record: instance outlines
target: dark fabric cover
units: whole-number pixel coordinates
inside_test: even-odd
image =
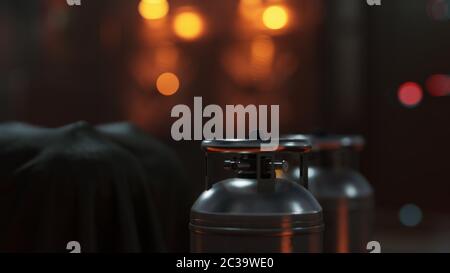
[[[122,147],[126,149],[136,157],[141,163],[144,168],[146,179],[154,195],[153,199],[157,208],[157,214],[163,229],[164,240],[169,252],[189,252],[189,228],[188,230],[190,208],[193,202],[192,198],[193,194],[187,182],[186,176],[179,160],[172,150],[163,145],[135,126],[129,123],[114,123],[97,127],[100,132]]]
[[[163,200],[167,191],[157,188],[164,183],[167,169],[153,168],[158,174],[153,180],[148,169],[153,166],[150,160],[143,164],[142,158],[167,158],[161,145],[152,139],[147,144],[151,146],[146,150],[152,155],[137,151],[130,152],[122,143],[126,140],[115,143],[115,131],[107,136],[85,123],[82,122],[55,129],[40,128],[18,123],[0,124],[0,252],[68,252],[65,247],[69,241],[78,241],[81,245],[81,252],[160,252],[166,250],[162,228],[156,208],[156,199]],[[132,128],[131,126],[122,124],[119,128]],[[119,135],[124,131],[118,130]],[[143,133],[140,137],[145,140]],[[172,181],[166,183],[176,184]],[[175,169],[169,171],[175,173]]]

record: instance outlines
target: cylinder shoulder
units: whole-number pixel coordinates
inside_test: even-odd
[[[334,197],[361,198],[372,196],[373,190],[369,182],[366,178],[356,171],[348,168],[335,169],[315,168],[310,168],[308,176],[309,180],[309,188],[314,195],[319,198]]]
[[[312,194],[301,186],[291,181],[283,179],[274,179],[266,181],[264,186],[271,189],[261,191],[261,184],[255,179],[250,179],[232,178],[214,184],[212,188],[204,192],[198,199],[192,209],[193,212],[226,214],[235,215],[262,215],[305,214],[312,214],[321,212],[321,207]]]

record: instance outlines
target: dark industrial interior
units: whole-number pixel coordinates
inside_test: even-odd
[[[376,209],[374,240],[381,242],[383,252],[450,252],[450,176],[448,171],[450,146],[450,0],[408,0],[382,1],[380,6],[370,5],[364,0],[231,0],[227,1],[165,0],[150,2],[148,9],[143,3],[147,0],[82,0],[80,5],[70,5],[63,0],[22,1],[5,0],[0,2],[0,122],[20,122],[47,128],[55,128],[81,121],[77,126],[86,126],[139,155],[144,143],[134,139],[129,145],[108,134],[108,123],[129,122],[136,126],[136,139],[145,132],[152,140],[149,151],[155,157],[145,158],[150,166],[144,172],[147,180],[161,186],[168,195],[156,196],[155,215],[164,215],[168,227],[181,237],[170,241],[169,246],[156,247],[157,242],[150,238],[123,236],[124,240],[142,240],[140,251],[188,251],[188,226],[189,208],[204,189],[205,177],[204,153],[200,148],[201,141],[175,141],[171,135],[171,127],[176,118],[171,117],[171,109],[180,103],[192,107],[194,97],[203,97],[203,105],[280,105],[280,134],[323,132],[363,135],[366,142],[361,154],[360,170],[374,188]],[[4,244],[0,241],[0,251],[19,250],[34,229],[20,229],[26,236],[0,228],[9,238]],[[273,4],[281,8],[281,17],[271,18],[260,14]],[[9,167],[11,154],[2,154],[0,164]],[[183,209],[178,210],[166,205],[170,203],[183,203]],[[4,198],[2,211],[13,212]],[[0,195],[8,196],[8,188],[0,186]],[[98,251],[116,251],[105,246]],[[30,225],[35,221],[24,216]],[[60,168],[60,172],[76,171]]]

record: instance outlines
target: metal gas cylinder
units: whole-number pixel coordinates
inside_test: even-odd
[[[224,154],[224,162],[225,168],[234,171],[234,177],[215,182],[209,181],[207,169],[206,184],[206,189],[200,196],[192,207],[190,224],[191,238],[191,251],[199,253],[237,253],[250,252],[259,253],[322,252],[323,226],[322,209],[312,194],[300,184],[307,182],[306,167],[302,162],[300,169],[306,170],[299,176],[300,183],[282,178],[276,178],[275,169],[287,169],[286,161],[276,159],[275,156],[285,152],[299,153],[301,158],[312,148],[306,140],[280,140],[278,148],[273,152],[262,151],[260,147],[262,142],[255,140],[212,140],[202,142],[208,166],[208,155],[217,153]]]
[[[325,227],[324,236],[324,252],[338,253],[367,252],[366,247],[371,238],[374,212],[374,203],[373,190],[370,184],[359,172],[359,151],[364,147],[364,140],[361,136],[335,135],[292,135],[285,138],[309,140],[312,146],[312,152],[308,154],[308,162],[309,166],[308,177],[309,190],[317,198],[323,209]],[[285,177],[298,178],[300,171],[292,168]]]

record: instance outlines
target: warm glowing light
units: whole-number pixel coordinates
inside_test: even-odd
[[[275,46],[272,40],[269,36],[261,35],[262,36],[258,36],[252,41],[251,46],[251,52],[252,56],[256,57],[267,57],[272,58],[274,54],[275,48]]]
[[[167,72],[166,73],[162,73],[157,79],[156,84],[157,90],[162,94],[166,96],[169,96],[174,94],[178,91],[180,84],[178,77],[173,73]]]
[[[275,53],[275,46],[272,40],[269,36],[263,36],[259,36],[254,39],[251,44],[251,57],[250,62],[252,70],[252,77],[257,80],[261,79],[266,78],[271,75],[272,70],[272,66]]]
[[[277,30],[282,28],[285,27],[288,21],[288,14],[285,8],[281,6],[275,5],[274,6],[270,6],[264,10],[262,18],[263,22],[266,27],[270,29]]]
[[[399,87],[398,93],[398,97],[400,101],[404,106],[409,107],[414,107],[416,106],[422,101],[423,97],[423,91],[421,87],[421,86],[414,82],[407,82],[403,84]]]
[[[429,77],[426,82],[426,86],[429,92],[432,96],[441,96],[450,95],[450,76],[441,74],[437,74]]]
[[[256,6],[260,5],[262,1],[260,0],[241,0],[240,3],[240,5],[247,6]]]
[[[204,25],[203,21],[201,17],[198,13],[191,11],[186,11],[180,13],[176,15],[173,26],[175,33],[180,37],[187,40],[192,40],[197,38],[201,35],[203,31]]]
[[[138,7],[138,10],[141,16],[145,19],[149,20],[153,20],[160,19],[166,16],[169,10],[169,5],[167,1],[168,0],[141,0]]]
[[[248,19],[252,20],[257,17],[260,13],[260,9],[261,5],[262,5],[261,0],[241,0],[239,6],[239,10],[242,16]]]
[[[177,66],[179,58],[179,53],[177,48],[172,44],[166,44],[164,45],[159,47],[154,51],[155,57],[155,65],[160,68],[164,70],[172,70]]]

